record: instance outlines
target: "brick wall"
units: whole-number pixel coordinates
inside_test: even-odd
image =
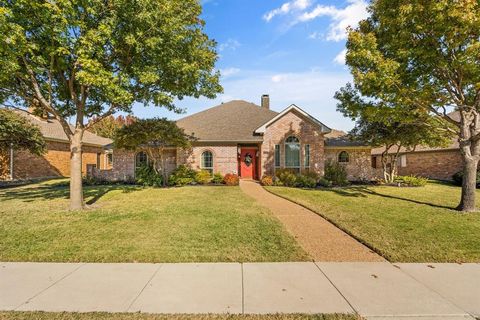
[[[432,179],[447,180],[451,180],[453,174],[463,169],[463,161],[459,150],[441,150],[437,151],[414,152],[403,154],[406,158],[405,165],[404,167],[400,166],[398,168],[398,175],[413,175],[431,178]],[[381,170],[382,166],[381,161],[381,156],[377,156],[375,157],[377,169]]]
[[[300,165],[304,171],[304,144],[310,144],[310,162],[309,169],[323,175],[324,165],[324,139],[323,134],[319,131],[317,126],[313,124],[302,116],[294,111],[291,111],[269,126],[264,134],[264,141],[261,148],[261,168],[260,176],[263,176],[264,174],[273,175],[275,170],[274,156],[275,154],[274,149],[276,144],[280,145],[280,163],[283,168],[285,164],[285,150],[284,145],[285,139],[292,135],[297,137],[300,141],[301,146],[300,157]]]
[[[14,150],[13,173],[14,179],[27,179],[47,177],[70,176],[70,151],[68,143],[52,141],[47,141],[47,152],[43,155],[39,156],[24,150]],[[102,147],[83,146],[82,163],[82,173],[86,174],[88,164],[97,165],[97,154],[100,154],[100,167],[103,168],[105,164],[105,160],[104,151]],[[9,156],[2,163],[2,168],[9,165]]]
[[[188,150],[177,150],[177,165],[184,164],[189,166],[193,169],[197,170],[201,170],[201,156],[203,152],[208,151],[212,152],[214,172],[219,172],[223,175],[230,173],[238,174],[238,165],[237,144],[212,144],[198,143]]]
[[[349,162],[341,164],[346,168],[348,180],[353,181],[369,181],[375,176],[374,170],[372,170],[371,157],[371,148],[350,148],[346,149],[338,148],[328,148],[328,146],[325,150],[325,157],[326,161],[333,161],[337,162],[340,152],[345,151],[349,154]]]

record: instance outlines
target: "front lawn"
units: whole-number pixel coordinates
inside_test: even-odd
[[[54,180],[43,183],[8,189],[0,189],[0,261],[102,262],[208,262],[231,261],[243,262],[260,261],[300,261],[309,259],[307,255],[274,217],[265,209],[256,204],[237,187],[188,187],[164,189],[143,188],[130,186],[98,186],[85,188],[86,200],[92,208],[82,212],[68,212],[68,188],[65,181]]]
[[[361,318],[355,315],[335,314],[317,314],[319,315],[291,314],[261,315],[176,315],[170,315],[134,313],[61,313],[39,312],[0,312],[0,320],[25,320],[29,319],[42,320],[114,320],[360,320]]]
[[[355,186],[343,188],[308,190],[280,187],[267,187],[269,191],[299,203],[315,211],[375,249],[390,261],[397,262],[480,262],[480,213],[461,214],[452,209],[458,204],[461,188],[438,182],[431,182],[425,187],[416,188],[384,186]],[[480,192],[476,193],[480,204]]]

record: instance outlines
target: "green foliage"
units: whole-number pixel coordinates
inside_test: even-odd
[[[300,174],[296,176],[295,186],[301,188],[315,188],[317,185],[317,179],[312,176],[313,175],[304,174]]]
[[[209,184],[212,180],[212,176],[210,172],[206,170],[201,170],[195,174],[195,181],[196,183],[204,185]]]
[[[136,183],[140,185],[146,186],[161,187],[163,184],[163,180],[162,175],[158,174],[151,165],[145,165],[136,169],[135,173]]]
[[[239,185],[239,179],[238,175],[229,173],[224,176],[224,183],[228,186],[235,186]]]
[[[462,186],[463,180],[464,171],[459,171],[452,176],[452,179],[456,185],[461,186]],[[480,171],[477,171],[476,180],[476,184],[478,189],[480,186]]]
[[[332,181],[325,179],[327,178],[322,177],[320,179],[319,177],[318,183],[320,186],[328,188],[332,187],[333,185]]]
[[[333,185],[338,186],[343,186],[348,185],[347,173],[345,167],[339,163],[334,161],[329,161],[325,164],[325,168],[324,179],[325,179],[331,182]]]
[[[12,110],[0,108],[0,151],[8,151],[11,145],[15,149],[19,149],[26,150],[36,155],[40,155],[46,152],[46,144],[42,134],[37,126],[34,125],[23,116]]]
[[[274,182],[273,181],[273,177],[269,175],[264,175],[261,179],[261,185],[266,186],[272,186]]]
[[[296,175],[292,170],[288,169],[276,169],[275,174],[276,178],[280,181],[283,186],[290,187],[294,187],[296,183]]]
[[[195,179],[197,172],[194,170],[190,168],[185,165],[180,165],[173,171],[169,177],[168,184],[171,186],[182,186],[191,184],[195,183]]]
[[[224,177],[223,176],[221,173],[218,172],[214,174],[212,179],[212,183],[219,185],[217,184],[223,184]]]
[[[424,187],[428,182],[428,178],[414,176],[412,175],[410,176],[397,176],[395,180],[395,182],[400,184],[401,186],[418,187]]]

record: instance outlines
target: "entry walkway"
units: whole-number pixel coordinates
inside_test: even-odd
[[[240,186],[243,191],[272,212],[285,226],[288,231],[294,236],[297,241],[311,256],[316,261],[334,261],[338,262],[371,261],[385,261],[383,258],[314,212],[292,202],[268,192],[255,181],[247,180],[240,180]]]
[[[288,262],[284,263],[243,263],[166,264],[24,263],[0,263],[0,310],[88,312],[98,311],[113,312],[189,313],[356,313],[371,319],[473,319],[472,316],[480,316],[480,264],[391,264],[387,262],[368,263]]]

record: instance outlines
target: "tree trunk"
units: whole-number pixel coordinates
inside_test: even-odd
[[[70,162],[71,166],[70,171],[70,210],[80,210],[84,208],[83,192],[82,179],[82,145],[83,129],[76,129],[71,139],[70,144],[70,152],[71,150]]]
[[[462,186],[461,199],[460,203],[456,209],[465,212],[471,212],[476,211],[475,199],[476,193],[476,181],[478,162],[475,158],[473,159],[464,159],[464,163],[463,178]]]

